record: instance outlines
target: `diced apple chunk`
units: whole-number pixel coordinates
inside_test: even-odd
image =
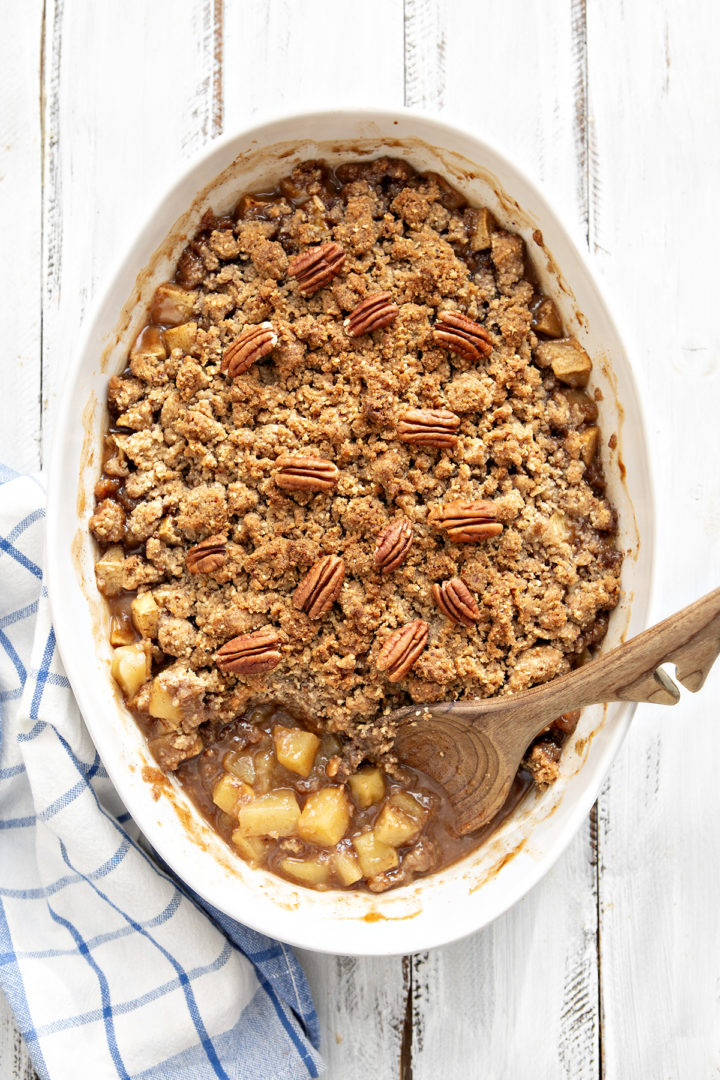
[[[534,358],[540,367],[551,367],[556,377],[562,382],[572,387],[584,387],[588,382],[592,368],[592,362],[588,354],[576,340],[571,338],[554,341],[546,341],[537,346],[534,353]]]
[[[378,840],[373,830],[352,838],[353,845],[356,850],[363,876],[369,878],[395,868],[399,863],[399,857],[395,848]]]
[[[177,326],[173,326],[166,328],[164,336],[167,347],[170,352],[176,348],[182,350],[183,353],[188,353],[195,343],[197,334],[197,324],[194,322],[186,322]]]
[[[328,863],[312,858],[304,859],[286,858],[280,861],[279,867],[287,875],[304,884],[317,886],[327,884],[330,876],[330,867]]]
[[[121,545],[111,545],[103,554],[95,566],[95,570],[98,589],[105,597],[110,598],[118,596],[122,592],[123,584],[123,574],[125,559],[125,554]]]
[[[266,841],[258,837],[245,837],[241,835],[239,829],[235,829],[232,834],[232,841],[242,857],[250,864],[256,866],[263,865],[266,857],[268,845]]]
[[[255,777],[253,785],[259,794],[267,793],[273,785],[273,780],[275,765],[275,755],[269,750],[256,752],[253,758]]]
[[[160,610],[151,593],[147,592],[134,597],[131,603],[131,616],[133,624],[138,632],[145,638],[157,638]]]
[[[471,250],[478,251],[488,249],[491,245],[491,236],[494,225],[494,220],[490,211],[486,208],[480,208],[478,216],[477,224],[471,240]]]
[[[419,802],[417,798],[408,792],[404,791],[396,791],[390,797],[388,802],[400,808],[410,816],[423,822],[428,815],[429,811]]]
[[[547,544],[554,546],[559,546],[569,543],[572,537],[571,523],[566,515],[560,512],[554,512],[547,521],[543,530],[543,541]]]
[[[253,798],[254,793],[251,787],[243,781],[226,773],[217,782],[213,790],[213,802],[228,815],[233,816],[238,812],[240,806]]]
[[[280,790],[262,795],[243,805],[238,812],[238,835],[245,837],[260,837],[267,836],[276,837],[297,835],[300,810],[294,791]]]
[[[303,777],[307,777],[312,770],[319,745],[321,740],[312,733],[299,728],[287,728],[276,725],[273,729],[273,737],[276,757],[279,763],[289,770],[298,774]]]
[[[157,531],[157,537],[164,543],[170,545],[177,545],[182,542],[182,538],[177,529],[177,523],[174,517],[168,515],[162,519]]]
[[[130,352],[131,358],[137,356],[153,356],[163,360],[167,355],[167,350],[164,341],[163,332],[159,326],[150,325],[143,328],[135,342]]]
[[[533,328],[538,332],[553,338],[561,338],[563,333],[562,325],[559,314],[554,302],[549,298],[545,298],[538,306],[533,319]]]
[[[223,758],[223,768],[228,772],[242,780],[246,783],[252,785],[255,779],[255,767],[252,756],[250,754],[232,750],[226,752]]]
[[[166,720],[175,727],[182,719],[182,711],[166,687],[157,678],[153,680],[148,707],[149,714],[156,718]]]
[[[332,857],[334,870],[337,877],[344,886],[348,886],[353,884],[362,879],[363,875],[358,859],[352,850],[341,850],[335,852]]]
[[[298,831],[301,838],[308,842],[329,847],[334,846],[345,834],[352,815],[352,807],[343,787],[326,787],[310,794],[307,799],[298,823]]]
[[[143,684],[150,677],[150,659],[148,650],[143,642],[137,642],[130,645],[122,646],[116,649],[113,656],[111,668],[112,676],[121,688],[126,700],[133,698]]]
[[[110,643],[115,647],[133,644],[136,640],[136,636],[133,629],[125,618],[114,615],[111,621]]]
[[[599,442],[599,430],[597,426],[591,426],[580,432],[580,437],[581,447],[580,451],[581,457],[586,466],[590,465],[596,456]]]
[[[365,766],[347,779],[355,802],[360,809],[364,809],[382,800],[385,794],[385,783],[381,769],[373,766]]]
[[[565,387],[558,392],[566,400],[570,410],[570,419],[573,426],[581,424],[594,424],[598,417],[598,404],[581,389],[570,387]]]
[[[189,320],[193,313],[197,293],[185,289],[173,282],[167,282],[160,285],[157,289],[154,296],[150,314],[152,322],[166,326],[177,326]]]
[[[414,803],[421,814],[413,814],[404,806],[391,797],[380,812],[375,822],[374,831],[378,840],[393,847],[398,847],[409,843],[416,839],[422,827],[424,814],[419,804]]]

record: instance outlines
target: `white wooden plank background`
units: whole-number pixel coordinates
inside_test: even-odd
[[[718,8],[698,0],[352,0],[152,0],[0,1],[6,33],[0,36],[0,219],[5,257],[0,263],[4,333],[3,368],[14,402],[0,426],[0,459],[21,470],[47,463],[57,396],[84,311],[108,267],[184,160],[221,131],[240,128],[261,113],[318,105],[402,105],[445,113],[504,146],[535,176],[594,254],[631,346],[644,390],[658,488],[657,619],[718,584],[720,481],[716,462],[720,381],[717,278],[720,97]],[[718,704],[720,677],[715,673],[698,699],[685,699],[672,713],[642,706],[595,812],[548,877],[508,915],[464,942],[413,957],[369,960],[302,953],[324,1029],[329,1080],[483,1078],[704,1080],[720,1074],[720,831],[713,826],[720,812]],[[27,1080],[33,1070],[6,1008],[0,1012],[0,1078]]]

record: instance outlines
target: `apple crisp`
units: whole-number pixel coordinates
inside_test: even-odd
[[[521,237],[498,226],[487,209],[472,207],[439,175],[418,173],[404,161],[385,158],[330,167],[311,160],[300,165],[271,192],[244,195],[228,216],[207,215],[179,259],[174,280],[159,286],[125,370],[108,382],[109,426],[90,530],[98,542],[97,584],[112,606],[113,673],[160,766],[178,774],[202,811],[246,859],[310,886],[388,888],[448,864],[480,840],[454,837],[446,799],[431,781],[394,762],[387,713],[403,705],[517,692],[571,670],[601,641],[618,598],[622,554],[616,549],[616,513],[605,494],[595,398],[587,389],[593,363],[579,342],[565,334],[555,303],[540,292]],[[562,717],[530,747],[512,800],[533,780],[542,785],[556,778],[562,745],[578,716]]]

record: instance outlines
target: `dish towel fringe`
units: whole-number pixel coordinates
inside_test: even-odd
[[[166,1080],[281,1080],[319,1076],[324,1067],[318,1053],[319,1027],[306,979],[291,949],[229,919],[183,887],[141,845],[139,832],[114,791],[86,730],[58,656],[42,576],[44,491],[39,478],[18,475],[0,464],[0,987],[8,998],[39,1075],[50,1080],[75,1080],[79,1077]]]

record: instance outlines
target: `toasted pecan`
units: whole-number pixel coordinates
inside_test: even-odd
[[[337,275],[344,265],[346,254],[342,246],[335,242],[329,242],[311,247],[290,259],[288,266],[288,274],[296,278],[302,294],[308,296],[313,294],[325,286]]]
[[[297,587],[293,596],[293,607],[304,611],[311,619],[318,619],[328,611],[339,595],[345,576],[345,565],[342,559],[334,555],[327,555],[316,562]]]
[[[235,637],[220,648],[215,655],[217,665],[221,672],[248,675],[263,673],[274,669],[281,660],[281,653],[278,647],[280,640],[278,632],[270,626]]]
[[[450,540],[459,543],[473,543],[499,535],[504,527],[497,520],[495,505],[490,501],[484,500],[474,501],[456,500],[432,508],[428,514],[427,523],[444,531]]]
[[[460,418],[450,410],[440,409],[411,409],[404,413],[398,422],[397,431],[401,441],[415,445],[440,448],[452,448],[457,442],[457,431],[460,425]]]
[[[427,623],[420,619],[416,619],[405,625],[395,630],[386,639],[377,657],[376,666],[378,670],[385,671],[390,682],[396,682],[403,678],[411,669],[426,647],[429,635],[429,629]]]
[[[445,310],[438,313],[433,331],[433,339],[435,343],[445,347],[466,359],[473,361],[489,355],[492,350],[491,337],[485,328],[476,322],[459,312]]]
[[[188,550],[185,561],[188,572],[193,574],[214,572],[225,564],[227,548],[226,539],[223,535],[213,535]]]
[[[231,344],[224,352],[221,365],[221,371],[226,372],[232,380],[247,371],[250,367],[272,351],[278,343],[278,337],[270,322],[265,322],[259,325],[247,327]]]
[[[413,533],[411,524],[407,519],[402,518],[391,521],[378,536],[374,553],[374,562],[377,568],[383,573],[388,573],[398,568],[406,559],[413,542]]]
[[[283,455],[276,460],[275,481],[278,487],[285,490],[312,491],[330,491],[336,487],[339,476],[339,471],[333,462],[326,459],[297,454],[298,455]]]
[[[392,300],[392,293],[388,291],[381,291],[368,296],[356,306],[344,321],[348,336],[355,337],[385,328],[396,319],[399,311],[398,307]]]
[[[460,577],[456,577],[432,586],[432,595],[439,609],[454,622],[467,626],[473,626],[480,618],[480,610],[475,599],[465,583]]]

